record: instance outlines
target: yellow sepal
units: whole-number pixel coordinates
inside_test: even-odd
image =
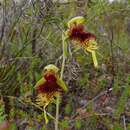
[[[66,93],[68,90],[68,89],[66,85],[62,79],[57,76],[57,81],[56,82]]]
[[[52,64],[50,64],[46,66],[45,65],[44,70],[48,71],[52,71],[56,73],[59,71],[59,68]]]
[[[70,29],[71,25],[76,24],[83,24],[85,22],[85,18],[82,16],[79,16],[75,17],[68,21],[67,25]]]
[[[35,88],[45,83],[46,81],[44,77],[43,77],[36,83]]]

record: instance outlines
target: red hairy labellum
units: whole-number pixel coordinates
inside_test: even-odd
[[[47,82],[49,83],[56,82],[56,78],[54,74],[48,74],[50,73],[47,74],[44,76]]]
[[[47,74],[43,77],[46,79],[46,82],[38,87],[37,89],[38,93],[50,93],[58,91],[60,91],[61,88],[60,87],[56,82],[57,79],[56,78],[54,74]]]
[[[70,28],[68,34],[69,32],[69,37],[70,39],[78,42],[84,45],[85,44],[87,44],[85,43],[91,39],[96,39],[96,36],[94,34],[87,32],[84,31],[84,26],[82,25],[75,25]]]

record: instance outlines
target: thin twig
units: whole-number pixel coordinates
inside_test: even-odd
[[[82,108],[83,109],[85,109],[88,105],[92,103],[102,96],[112,91],[112,88],[109,89],[104,91],[100,93],[92,99],[85,104]],[[76,112],[71,118],[73,119],[74,118],[80,113],[78,112]]]

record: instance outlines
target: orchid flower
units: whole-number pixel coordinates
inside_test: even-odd
[[[67,38],[71,40],[73,43],[77,43],[79,45],[86,51],[92,54],[92,57],[94,65],[97,69],[98,65],[98,64],[96,56],[96,52],[95,52],[98,48],[96,40],[96,36],[93,34],[89,32],[86,32],[84,27],[84,23],[85,21],[84,17],[80,16],[72,18],[70,21],[69,20],[67,24],[68,28],[66,32]]]
[[[44,114],[45,122],[48,123],[48,119],[47,117],[46,110],[45,110],[48,105],[53,102],[54,102],[54,98],[58,96],[63,92],[67,92],[68,90],[68,89],[65,84],[63,80],[59,78],[58,72],[59,70],[55,65],[51,64],[49,65],[47,65],[44,69],[43,77],[36,83],[35,87],[38,94],[36,101],[38,105],[44,108]]]

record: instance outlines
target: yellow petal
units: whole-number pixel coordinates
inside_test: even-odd
[[[77,24],[83,24],[85,22],[85,18],[82,16],[79,16],[75,17],[68,21],[67,26],[70,27],[72,26],[70,25]]]

